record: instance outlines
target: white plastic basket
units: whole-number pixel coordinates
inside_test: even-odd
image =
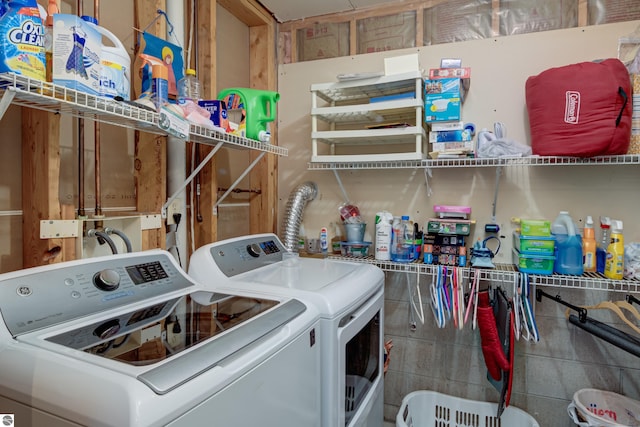
[[[640,402],[619,394],[612,392],[594,389],[581,389],[574,393],[573,400],[568,406],[568,413],[577,426],[586,427],[594,426],[601,427],[631,427],[640,426]]]
[[[517,427],[539,427],[537,421],[529,414],[512,406],[506,408],[500,418],[496,418],[497,408],[497,403],[482,402],[455,397],[431,391],[415,391],[405,396],[396,418],[396,427]]]

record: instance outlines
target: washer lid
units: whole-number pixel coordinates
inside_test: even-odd
[[[294,263],[284,261],[241,274],[230,279],[228,285],[234,289],[245,289],[295,297],[314,303],[323,317],[333,317],[353,308],[354,305],[358,305],[382,289],[384,285],[384,275],[380,269],[372,265],[322,259],[300,258]]]

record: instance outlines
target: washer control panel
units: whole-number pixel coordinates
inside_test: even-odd
[[[287,250],[274,233],[272,236],[271,234],[240,238],[213,244],[210,248],[210,254],[215,263],[223,274],[228,277],[232,277],[238,274],[253,270],[260,267],[282,261],[283,255]]]
[[[156,250],[138,253],[117,255],[92,259],[86,259],[38,267],[0,275],[0,312],[7,327],[14,337],[18,335],[64,322],[165,294],[173,291],[190,287],[195,285],[175,262],[174,258],[167,251]]]

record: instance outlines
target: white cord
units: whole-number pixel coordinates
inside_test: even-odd
[[[191,237],[190,235],[192,253],[195,252],[195,229],[194,225],[195,219],[195,212],[194,193],[196,192],[196,188],[194,188],[194,184],[192,181],[192,185],[190,193],[190,219],[191,219],[190,223]],[[197,147],[195,143],[192,143],[191,158],[191,173],[193,172],[195,161],[195,155]]]
[[[191,68],[191,53],[192,49],[193,35],[195,24],[195,12],[196,4],[195,0],[192,0],[191,4],[189,32],[189,36],[187,52],[187,68]]]

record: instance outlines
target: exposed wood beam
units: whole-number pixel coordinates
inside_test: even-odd
[[[167,138],[143,132],[135,131],[134,176],[136,191],[137,212],[159,213],[167,197],[166,156]],[[156,18],[158,9],[166,10],[165,0],[135,0],[133,5],[134,11],[134,28],[147,28],[146,31],[157,36],[163,37],[166,32],[166,21],[158,18],[150,28],[146,27]],[[163,226],[158,229],[142,230],[142,249],[161,248],[166,248],[166,231]],[[140,89],[141,83],[139,73],[135,72],[133,76],[133,87]],[[136,42],[134,58],[136,57],[141,47]],[[141,94],[137,93],[133,97],[137,97]]]
[[[241,21],[249,27],[265,25],[269,25],[275,22],[275,21],[268,11],[255,1],[251,0],[218,0],[217,3],[221,5]]]
[[[205,91],[203,95],[205,99],[215,99],[217,93],[216,82],[217,78],[216,67],[216,2],[200,1],[197,5],[197,40],[194,44],[198,47],[196,52],[199,78]],[[217,240],[218,232],[217,216],[212,212],[217,196],[216,159],[215,155],[203,168],[195,180],[200,186],[200,195],[196,201],[197,194],[193,196],[194,203],[190,209],[197,209],[196,215],[189,215],[190,219],[195,217],[193,242],[196,248]],[[213,148],[202,144],[197,144],[196,148],[198,152],[200,161],[206,158]],[[196,218],[200,214],[201,222]],[[192,168],[198,167],[196,163]],[[191,191],[195,190],[192,185]],[[189,154],[188,159],[192,158]]]

